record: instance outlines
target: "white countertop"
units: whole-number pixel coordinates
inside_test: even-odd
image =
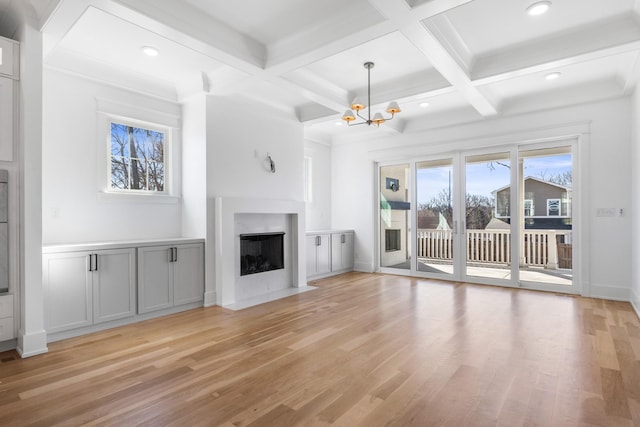
[[[326,230],[314,230],[306,231],[307,236],[308,235],[327,234],[347,233],[350,232],[354,232],[354,230],[346,229],[328,229]]]
[[[200,243],[204,243],[205,238],[192,238],[178,237],[176,238],[146,239],[135,240],[113,241],[82,242],[78,243],[71,243],[49,244],[43,245],[42,253],[51,253],[73,251],[80,251],[125,248],[156,246],[179,244]]]

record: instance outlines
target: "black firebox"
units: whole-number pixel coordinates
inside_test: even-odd
[[[284,269],[284,232],[276,232],[272,233],[262,233],[240,234],[240,275],[242,276],[280,269]]]

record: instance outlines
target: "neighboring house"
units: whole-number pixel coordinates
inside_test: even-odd
[[[526,177],[524,181],[525,190],[524,205],[525,228],[551,228],[562,229],[571,228],[571,210],[572,188],[534,177]],[[510,185],[492,191],[492,196],[495,202],[495,217],[510,223],[511,214],[510,205]]]

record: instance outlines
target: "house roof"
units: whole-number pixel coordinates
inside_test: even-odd
[[[383,110],[389,101],[399,101],[402,112],[381,127],[392,133],[414,132],[497,117],[625,96],[638,80],[636,59],[640,51],[640,11],[637,1],[608,1],[605,8],[602,0],[565,0],[553,2],[547,14],[536,16],[526,14],[530,2],[499,0],[323,0],[234,0],[23,0],[35,9],[45,41],[42,55],[47,69],[56,69],[164,99],[179,103],[195,94],[241,97],[268,105],[306,125],[307,134],[330,138],[369,137],[373,130],[367,126],[335,126],[355,96],[367,95],[367,72],[363,65],[367,60],[376,63],[371,72],[371,100],[374,112]],[[19,1],[0,0],[0,23],[7,26]],[[161,51],[155,59],[142,56],[140,47],[152,45]],[[544,77],[553,71],[562,74],[551,83]]]
[[[572,188],[568,186],[564,186],[556,183],[544,180],[540,178],[531,176],[527,176],[524,180],[526,181],[531,180],[539,182],[545,184],[560,188],[567,191],[567,192],[571,192]],[[510,188],[510,184],[505,186],[501,187],[492,191],[491,194],[495,194],[506,189]]]

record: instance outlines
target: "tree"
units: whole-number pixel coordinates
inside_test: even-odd
[[[484,229],[493,217],[494,209],[492,202],[488,197],[474,194],[466,194],[465,211],[467,229]],[[453,224],[453,209],[449,193],[446,189],[442,189],[439,193],[426,203],[421,204],[418,208],[418,216],[433,216],[441,214],[444,216],[449,224]]]
[[[116,123],[111,123],[111,188],[122,189],[160,191],[164,190],[165,173],[164,164],[164,143],[165,133]]]
[[[540,173],[540,177],[546,181],[569,187],[571,187],[572,183],[572,173],[571,169],[566,171],[555,174],[556,175],[552,174],[546,177],[546,171]]]

